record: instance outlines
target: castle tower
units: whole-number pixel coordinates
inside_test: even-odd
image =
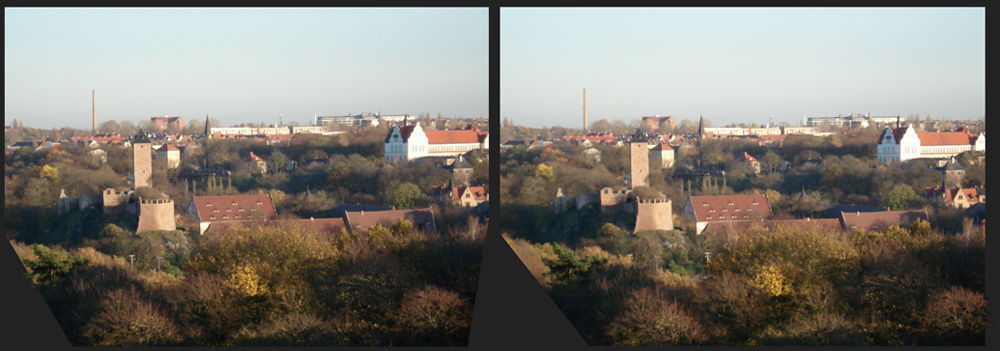
[[[133,139],[132,145],[133,149],[133,179],[134,177],[133,189],[138,189],[141,187],[151,187],[151,167],[152,151],[150,141],[142,129],[140,129],[138,134]]]
[[[631,174],[631,181],[630,188],[633,189],[643,186],[648,186],[648,166],[649,160],[648,155],[649,151],[645,135],[638,129],[637,129],[630,142]]]

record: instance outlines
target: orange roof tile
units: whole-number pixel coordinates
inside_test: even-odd
[[[256,220],[273,217],[275,213],[271,200],[270,195],[228,195],[226,196],[194,196],[191,201],[194,203],[196,213],[201,222]]]
[[[765,195],[728,195],[726,196],[691,196],[689,200],[696,218],[696,222],[733,221],[741,221],[765,219],[771,216],[771,212]]]
[[[933,132],[929,133],[916,133],[921,142],[921,146],[961,145],[970,145],[974,143],[977,134],[964,132]]]

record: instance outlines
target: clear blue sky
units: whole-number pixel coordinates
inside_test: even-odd
[[[62,127],[91,129],[91,90],[96,88],[98,124],[107,119],[141,121],[153,116],[171,115],[204,120],[206,113],[226,125],[249,122],[277,123],[280,113],[285,122],[296,121],[305,125],[314,116],[380,112],[387,114],[430,112],[434,116],[489,117],[489,9],[334,9],[318,8],[296,9],[59,9],[9,8],[5,10],[5,125],[15,118],[32,128]]]
[[[832,116],[866,112],[876,115],[918,114],[934,118],[973,119],[985,118],[985,10],[981,8],[958,8],[766,9],[762,8],[722,9],[669,8],[665,9],[574,9],[502,8],[501,13],[501,96],[500,117],[509,117],[515,124],[536,127],[557,125],[581,128],[583,91],[586,87],[589,123],[602,119],[630,121],[645,116],[659,115],[696,120],[701,112],[717,126],[729,123],[766,123],[772,114],[775,122],[800,123],[803,116]]]

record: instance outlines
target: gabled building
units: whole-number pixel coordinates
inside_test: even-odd
[[[954,132],[939,132],[917,133],[911,124],[905,128],[885,128],[877,140],[877,149],[879,161],[884,163],[899,162],[920,158],[950,158],[967,151],[980,152],[986,152],[985,132],[981,133],[971,133],[964,127]]]
[[[185,121],[179,116],[174,117],[166,116],[161,117],[151,117],[151,122],[153,122],[154,128],[158,131],[162,132],[171,127],[176,127],[182,131],[185,127]]]
[[[650,163],[653,164],[659,164],[664,168],[668,168],[673,166],[675,158],[675,148],[665,143],[658,143],[649,151]]]
[[[925,193],[925,198],[940,201],[959,209],[967,209],[979,203],[985,203],[985,196],[980,196],[977,188],[949,188],[935,187],[933,188],[926,188]]]
[[[346,211],[344,219],[347,227],[363,236],[367,236],[370,228],[378,224],[386,228],[389,228],[402,218],[412,222],[414,229],[433,233],[437,232],[432,210],[428,209],[399,210],[381,211],[362,211],[356,212]]]
[[[262,158],[256,155],[251,151],[245,160],[249,163],[254,172],[258,172],[261,174],[265,174],[267,169],[266,161]]]
[[[175,168],[179,167],[180,160],[180,156],[181,152],[179,148],[171,144],[165,144],[156,150],[156,159],[158,162],[165,163],[169,169]]]
[[[864,230],[867,231],[883,231],[893,225],[897,225],[901,227],[906,227],[918,220],[928,221],[928,217],[926,211],[922,210],[915,210],[913,211],[893,211],[871,212],[841,212],[840,220],[845,230],[852,231]]]
[[[745,152],[737,159],[744,164],[745,168],[748,172],[753,172],[755,175],[760,173],[760,161],[747,153]]]
[[[489,200],[489,195],[483,186],[461,186],[457,187],[445,186],[435,186],[432,191],[432,197],[443,198],[458,206],[471,208]]]
[[[481,150],[485,151],[489,149],[489,137],[488,132],[478,130],[473,124],[464,129],[437,131],[425,131],[418,123],[411,126],[394,126],[387,134],[385,140],[385,156],[387,161],[396,162],[403,160],[411,160],[423,157],[456,157],[472,150]]]
[[[186,211],[188,219],[199,224],[199,233],[203,234],[212,224],[217,223],[240,221],[255,221],[275,218],[275,213],[269,193],[262,195],[237,195],[215,196],[197,196],[193,197]]]
[[[768,219],[772,214],[765,195],[725,195],[723,196],[690,196],[683,209],[682,214],[688,221],[696,224],[696,234],[701,234],[709,223],[722,222],[759,221]]]

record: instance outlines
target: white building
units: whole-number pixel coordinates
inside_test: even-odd
[[[965,127],[953,132],[938,132],[916,133],[911,123],[907,128],[885,128],[877,141],[878,157],[881,163],[900,162],[920,158],[949,158],[966,151],[986,152],[985,132],[979,134],[969,132]]]
[[[235,135],[261,135],[284,134],[292,134],[289,127],[285,126],[286,127],[214,127],[210,128],[210,134]]]
[[[871,116],[871,114],[857,114],[853,113],[848,116],[824,117],[809,117],[803,116],[803,126],[812,127],[816,127],[825,123],[832,126],[843,127],[867,127],[870,123],[877,124],[887,124],[897,122],[901,116]]]
[[[385,139],[385,156],[388,161],[393,162],[404,160],[411,160],[423,157],[454,157],[472,150],[488,150],[489,146],[488,132],[480,131],[473,125],[461,130],[425,131],[419,124],[401,127],[395,126],[389,131]]]

